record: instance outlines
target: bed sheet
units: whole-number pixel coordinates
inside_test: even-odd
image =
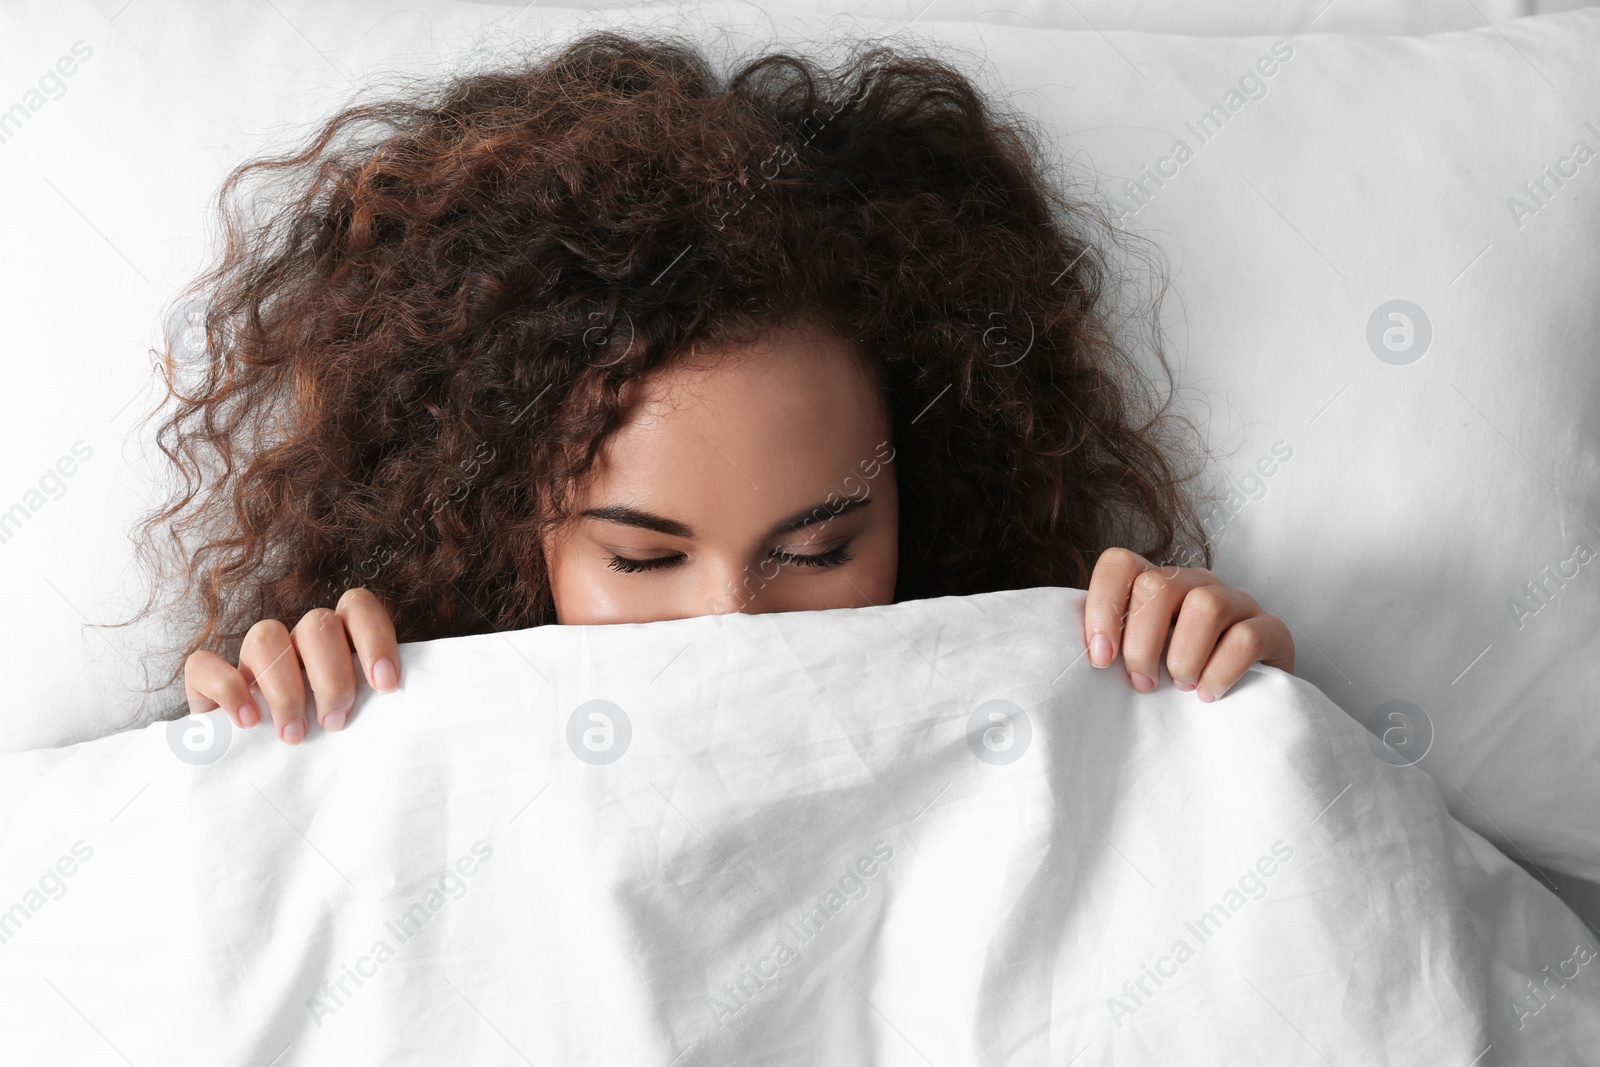
[[[262,729],[234,732],[219,711],[75,745],[0,757],[0,1004],[9,1063],[373,1063],[1158,1064],[1182,1048],[1184,1063],[1593,1064],[1600,1046],[1600,967],[1594,935],[1544,887],[1445,810],[1433,781],[1302,679],[1258,665],[1214,705],[1165,687],[1144,696],[1082,656],[1082,590],[1033,589],[857,609],[701,618],[608,627],[556,626],[403,646],[405,684],[398,694],[363,693],[349,728],[286,748]]]

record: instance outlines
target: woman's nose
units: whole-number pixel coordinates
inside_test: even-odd
[[[706,563],[704,570],[704,580],[700,589],[703,607],[697,614],[759,613],[760,576],[741,561],[723,560]]]

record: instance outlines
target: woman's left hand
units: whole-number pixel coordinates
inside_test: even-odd
[[[1221,697],[1256,661],[1293,673],[1294,649],[1291,633],[1282,619],[1264,612],[1247,593],[1223,585],[1216,576],[1204,568],[1158,567],[1130,549],[1112,548],[1100,553],[1091,578],[1085,610],[1085,638],[1091,663],[1098,668],[1111,665],[1120,650],[1134,688],[1143,694],[1154,690],[1164,648],[1168,672],[1180,691],[1194,691],[1203,702]]]

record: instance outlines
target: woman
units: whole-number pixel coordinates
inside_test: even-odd
[[[307,732],[306,678],[324,728],[343,728],[357,691],[351,649],[376,690],[399,684],[398,642],[539,625],[640,622],[724,611],[818,610],[1039,585],[1088,586],[1084,641],[1096,667],[1121,656],[1136,690],[1153,690],[1163,657],[1176,685],[1215,700],[1255,661],[1293,670],[1288,627],[1209,572],[1210,550],[1174,458],[1182,451],[1110,323],[1110,266],[1092,234],[1105,220],[1048,181],[1023,124],[1003,121],[964,76],[936,59],[867,46],[833,72],[792,54],[769,54],[720,79],[691,44],[596,33],[534,64],[452,80],[435,93],[347,108],[320,127],[301,152],[239,166],[222,189],[226,251],[193,288],[207,299],[204,359],[192,368],[166,353],[173,400],[159,439],[183,482],[146,524],[147,559],[179,570],[194,626],[180,658],[191,711],[222,707],[242,729],[261,720],[250,687],[261,689],[280,739],[296,744]],[[248,179],[282,178],[273,212],[255,219],[229,203]]]

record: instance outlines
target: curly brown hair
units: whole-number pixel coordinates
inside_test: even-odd
[[[224,241],[219,260],[184,292],[205,301],[203,351],[189,361],[169,343],[161,357],[169,393],[157,440],[177,475],[171,496],[145,520],[140,547],[162,583],[180,575],[179,608],[190,651],[207,648],[232,656],[256,619],[293,619],[362,584],[390,606],[402,642],[531,626],[555,621],[541,538],[566,518],[567,502],[622,415],[622,387],[698,344],[746,343],[802,316],[818,316],[869,353],[889,404],[901,502],[898,600],[1044,585],[1086,586],[1097,554],[1113,544],[1209,567],[1211,550],[1186,488],[1168,412],[1114,324],[1117,271],[1107,252],[1121,241],[1103,208],[1074,200],[1052,178],[1027,121],[1006,116],[952,65],[923,52],[858,39],[840,65],[779,51],[749,60],[723,78],[687,39],[602,32],[585,35],[550,55],[339,110],[293,152],[236,166],[218,195]]]

